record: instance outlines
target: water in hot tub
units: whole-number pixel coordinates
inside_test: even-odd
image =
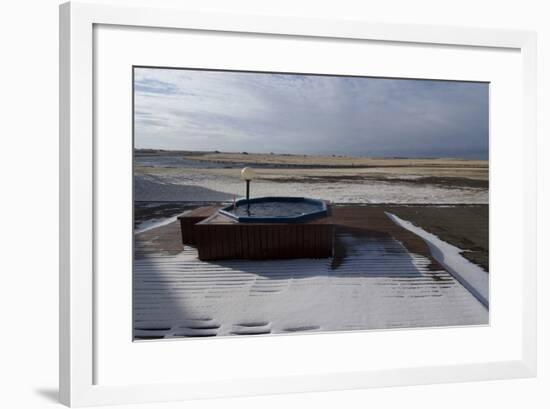
[[[249,211],[246,202],[228,210],[232,213],[238,216],[269,217],[293,217],[314,212],[321,210],[320,204],[304,201],[268,201],[264,202],[260,202],[250,203]]]

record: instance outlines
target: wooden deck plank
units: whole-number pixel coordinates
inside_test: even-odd
[[[212,259],[229,257],[246,258],[290,258],[304,256],[315,257],[326,257],[332,255],[333,242],[331,238],[325,237],[328,233],[322,229],[316,229],[315,225],[323,226],[335,224],[335,232],[348,231],[356,235],[365,235],[369,236],[388,235],[403,243],[408,250],[418,254],[429,255],[429,248],[422,239],[410,232],[394,224],[386,215],[381,206],[331,206],[329,217],[309,221],[295,225],[285,224],[290,227],[284,233],[278,229],[273,228],[274,223],[253,223],[258,227],[253,228],[238,222],[217,212],[221,205],[200,207],[186,212],[179,216],[181,241],[187,245],[197,245],[196,232],[206,225],[210,226],[201,232],[201,245],[205,249],[200,248],[201,258]],[[245,231],[228,232],[221,226],[229,227],[228,225],[242,225]],[[430,268],[437,269],[442,267],[434,260]],[[271,231],[267,233],[260,226],[271,226]],[[276,254],[273,249],[279,249],[280,253]],[[210,237],[213,242],[206,245]]]
[[[312,236],[304,232],[306,224],[333,224],[335,233],[346,232],[356,236],[371,237],[392,237],[402,243],[410,252],[430,257],[429,248],[421,238],[393,223],[385,214],[383,206],[332,206],[329,220],[308,221],[308,223],[291,225],[288,235],[288,241],[294,243],[288,253],[290,257],[299,257],[299,254],[306,254],[311,244]],[[160,251],[169,252],[182,251],[181,228],[175,223],[140,234],[153,235],[156,246]],[[267,224],[254,224],[255,228],[250,230],[250,226],[241,226],[249,232],[242,231],[236,236],[241,238],[243,246],[248,252],[242,250],[236,252],[246,259],[262,249],[262,238],[259,231]],[[227,217],[214,213],[199,222],[197,226],[209,225],[196,235],[202,242],[209,241],[208,236],[215,237],[217,229],[214,227],[235,223],[235,221]],[[224,251],[222,240],[215,239],[200,252],[205,259],[215,258],[216,254]],[[221,206],[207,206],[191,215],[201,214],[204,216]],[[336,247],[334,258],[345,256],[338,249],[338,243],[326,242],[327,248]],[[432,262],[431,268],[436,269],[441,268],[436,261],[431,258]],[[136,248],[137,256],[140,250]],[[186,212],[183,216],[190,213]]]
[[[189,245],[195,245],[197,242],[195,225],[211,216],[218,211],[222,207],[219,205],[211,205],[209,206],[204,206],[189,210],[183,213],[177,217],[180,223],[182,243]]]

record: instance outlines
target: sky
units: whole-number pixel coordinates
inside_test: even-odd
[[[184,69],[134,68],[134,139],[136,148],[235,152],[340,155],[383,157],[445,157],[475,159],[488,159],[488,127],[489,85],[485,83],[356,77],[190,70]]]

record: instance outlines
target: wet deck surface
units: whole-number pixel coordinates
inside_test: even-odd
[[[383,207],[359,207],[343,206],[333,208],[333,217],[336,225],[335,256],[331,259],[260,260],[226,260],[207,262],[198,260],[196,250],[182,245],[179,224],[173,223],[136,235],[134,273],[134,326],[136,339],[150,339],[168,337],[246,335],[308,331],[322,331],[487,324],[488,312],[480,303],[430,256],[428,247],[421,238],[395,224],[385,215]]]

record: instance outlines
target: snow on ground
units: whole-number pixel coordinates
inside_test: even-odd
[[[160,218],[150,219],[142,222],[137,225],[134,231],[134,234],[138,234],[159,227],[166,225],[173,222],[177,220],[177,216],[172,216],[174,217]]]
[[[188,247],[176,255],[144,253],[134,261],[134,320],[135,336],[142,339],[163,337],[250,335],[312,331],[339,331],[396,328],[488,324],[488,310],[447,271],[429,271],[430,260],[422,256],[409,253],[401,243],[391,238],[357,237],[342,233],[337,236],[349,251],[342,264],[336,269],[331,269],[331,259],[303,259],[260,261],[247,260],[199,261],[195,249]]]
[[[428,232],[408,221],[404,220],[393,214],[386,212],[387,215],[397,224],[421,237],[425,240],[429,247],[433,257],[461,283],[484,305],[488,308],[489,302],[489,274],[480,267],[461,256],[462,250],[440,239],[435,235]]]
[[[404,183],[400,183],[394,179],[390,181],[367,180],[351,181],[342,180],[337,183],[319,181],[313,182],[275,182],[261,179],[253,181],[251,185],[252,196],[302,196],[320,198],[337,203],[423,203],[440,204],[451,203],[455,204],[464,203],[471,204],[488,203],[488,189],[463,188]],[[240,197],[244,195],[245,184],[237,178],[218,174],[194,172],[174,172],[165,174],[136,174],[134,180],[135,200],[142,201],[230,201],[235,196]]]

